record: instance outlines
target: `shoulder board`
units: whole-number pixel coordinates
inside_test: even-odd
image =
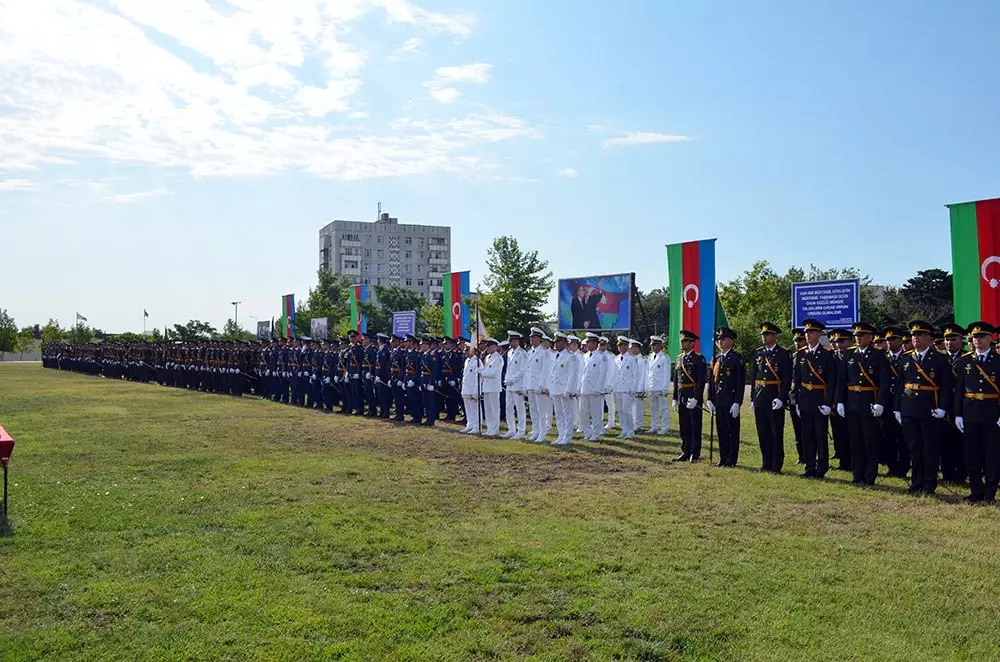
[[[760,346],[754,351],[761,351],[766,349],[766,347],[764,346]]]
[[[945,350],[936,349],[935,351],[938,353],[942,355],[949,356],[948,352]]]
[[[961,356],[963,357],[967,357],[971,356],[975,353],[974,350],[963,353]]]
[[[850,350],[857,350],[859,349],[858,345],[853,345],[848,348]]]
[[[915,350],[910,350],[903,352],[903,354],[904,356],[911,355],[913,354]]]

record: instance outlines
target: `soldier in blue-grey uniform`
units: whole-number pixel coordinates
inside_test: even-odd
[[[424,412],[424,419],[422,425],[427,426],[434,426],[438,416],[438,393],[441,377],[441,366],[437,351],[438,339],[432,336],[428,336],[423,339],[422,345],[421,364],[421,389]]]
[[[390,337],[386,334],[379,332],[376,336],[378,343],[378,348],[375,355],[374,381],[378,406],[378,416],[383,419],[388,419],[390,415],[391,391],[391,353],[389,345]]]
[[[403,423],[406,410],[406,375],[408,338],[393,334],[391,341],[391,370],[390,370],[392,393],[394,401],[394,421]]]
[[[407,400],[411,423],[420,424],[423,418],[423,403],[421,391],[421,357],[420,344],[417,338],[409,335],[410,345],[407,355],[406,378]]]

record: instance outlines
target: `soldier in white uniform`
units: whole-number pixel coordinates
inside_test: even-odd
[[[521,346],[522,334],[516,331],[508,330],[508,340],[510,348],[507,354],[507,365],[505,381],[506,394],[505,413],[508,431],[503,437],[515,439],[523,439],[526,432],[525,377],[528,361],[528,354]]]
[[[603,417],[604,399],[608,380],[609,364],[607,353],[598,349],[599,336],[589,331],[586,335],[586,345],[589,352],[582,370],[580,391],[581,413],[584,440],[591,441],[599,441],[603,433]]]
[[[527,351],[523,383],[527,400],[528,413],[532,422],[532,431],[526,435],[529,440],[534,440],[540,427],[541,413],[538,399],[541,374],[543,350],[541,337],[545,334],[540,328],[532,327],[529,333],[529,339],[530,347]]]
[[[670,409],[668,396],[671,379],[671,372],[672,362],[663,350],[663,339],[657,335],[650,338],[651,350],[647,360],[646,383],[646,397],[649,403],[650,419],[649,434],[665,434],[669,433]]]
[[[634,410],[633,403],[637,385],[636,376],[638,372],[636,359],[627,348],[630,346],[630,339],[620,335],[619,342],[620,354],[617,359],[617,371],[613,389],[616,396],[621,429],[620,439],[632,439],[635,435],[633,414]]]
[[[616,355],[612,354],[609,347],[609,342],[607,338],[602,337],[599,341],[599,348],[606,352],[611,362],[609,369],[609,383],[605,397],[605,403],[608,413],[607,423],[605,424],[604,429],[609,431],[615,427],[616,419],[616,400],[613,391],[613,382],[617,369]]]
[[[642,428],[645,416],[645,403],[646,395],[645,391],[646,383],[646,375],[648,364],[646,357],[642,355],[643,343],[635,339],[630,339],[630,354],[636,358],[636,394],[633,400],[633,431],[638,431]]]
[[[541,362],[539,382],[538,403],[540,413],[537,433],[532,436],[534,442],[544,443],[552,427],[554,414],[553,402],[547,390],[551,372],[551,363],[554,352],[551,346],[552,342],[551,338],[544,334],[542,334],[542,342],[539,347]],[[536,428],[533,424],[533,433]]]
[[[499,345],[498,341],[492,338],[487,338],[485,347],[486,355],[483,361],[483,365],[479,370],[480,381],[484,404],[484,415],[486,423],[486,436],[494,437],[499,434],[500,416],[499,396],[502,387],[501,378],[503,363],[502,357],[497,351]]]
[[[568,333],[568,348],[571,354],[578,364],[578,369],[577,374],[580,375],[586,359],[585,355],[581,347],[581,339],[574,335]],[[580,406],[581,402],[580,398],[576,398],[571,404],[573,419],[572,429],[577,433],[582,433],[581,422],[581,410]],[[576,384],[576,391],[579,392],[579,384]]]
[[[463,370],[461,392],[466,413],[467,423],[465,428],[460,431],[463,433],[477,434],[481,431],[480,418],[480,408],[479,371],[482,365],[475,346],[469,345],[466,350],[466,357]]]
[[[575,386],[579,379],[578,362],[567,349],[568,336],[558,331],[555,335],[555,350],[552,357],[550,373],[546,390],[552,399],[555,413],[557,436],[552,445],[570,445],[572,436],[572,401],[575,397]]]

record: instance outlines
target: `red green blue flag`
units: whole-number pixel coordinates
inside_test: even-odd
[[[350,289],[350,301],[351,327],[360,333],[367,334],[367,315],[364,313],[363,304],[368,303],[368,285],[363,284],[359,285],[352,285]]]
[[[443,323],[444,335],[454,338],[466,336],[470,327],[470,311],[466,299],[471,295],[470,286],[470,271],[446,273],[442,279],[443,299]]]
[[[294,294],[282,295],[282,311],[280,323],[280,336],[289,339],[295,338],[295,313]]]
[[[952,245],[954,309],[955,322],[966,326],[976,321],[982,320],[992,325],[1000,324],[1000,198],[949,205]]]
[[[667,255],[670,301],[668,327],[669,332],[668,351],[672,358],[681,354],[680,341],[680,330],[687,330],[697,334],[701,339],[695,343],[695,351],[701,352],[709,362],[714,354],[714,336],[718,303],[716,294],[715,251],[715,239],[704,240],[667,245]]]

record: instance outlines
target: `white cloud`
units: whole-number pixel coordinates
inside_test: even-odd
[[[607,139],[602,142],[602,146],[606,149],[614,147],[632,146],[644,144],[663,143],[681,142],[693,140],[688,136],[667,134],[651,132],[629,132],[625,136]]]
[[[422,83],[429,91],[430,96],[441,103],[447,104],[455,102],[462,94],[454,85],[459,83],[486,84],[491,78],[490,72],[491,64],[478,62],[465,65],[440,67],[435,72],[435,77]]]
[[[348,119],[364,119],[369,116],[369,112],[360,111],[356,111],[348,114]]]
[[[95,160],[115,165],[140,164],[185,169],[195,176],[234,176],[299,170],[330,178],[350,179],[485,167],[486,161],[471,152],[485,143],[538,133],[523,120],[498,114],[434,122],[431,130],[409,125],[379,134],[360,123],[347,127],[335,120],[364,118],[357,100],[370,59],[364,48],[373,39],[356,33],[356,23],[372,13],[427,35],[468,36],[474,21],[470,16],[431,12],[404,0],[229,0],[224,12],[207,0],[106,0],[96,5],[84,0],[0,0],[0,171],[38,171],[56,163],[67,165]],[[457,85],[489,81],[490,65],[478,63],[436,71],[438,98],[457,100]],[[320,63],[318,79],[311,66]]]
[[[24,179],[10,179],[6,180],[0,180],[0,191],[32,191],[38,189],[38,185],[34,182]]]
[[[576,169],[569,167],[563,168],[557,171],[556,174],[561,177],[570,178],[575,178],[579,176],[579,173]]]
[[[106,197],[105,200],[109,202],[128,204],[150,197],[156,197],[174,194],[172,192],[164,189],[154,189],[152,190],[117,194]]]
[[[598,124],[591,124],[586,127],[587,131],[591,133],[604,133],[610,130],[606,126]]]
[[[421,49],[424,43],[424,39],[417,37],[412,37],[407,39],[393,50],[387,58],[391,61],[397,61],[419,56],[424,55],[424,53]]]

